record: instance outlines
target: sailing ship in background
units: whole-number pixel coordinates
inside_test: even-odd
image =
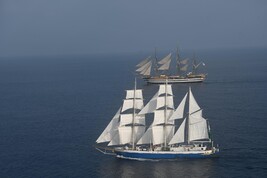
[[[172,88],[165,79],[165,84],[159,86],[159,90],[144,107],[143,96],[141,89],[136,89],[136,82],[133,90],[126,90],[126,97],[123,101],[122,105],[117,112],[106,128],[96,141],[99,145],[95,148],[103,153],[115,155],[120,158],[133,159],[165,159],[188,158],[203,158],[212,156],[219,152],[219,149],[213,146],[213,141],[211,136],[209,123],[202,115],[202,111],[195,99],[190,88],[176,109],[174,107]],[[147,129],[146,119],[148,114],[153,114],[154,116],[153,122],[152,122]],[[188,112],[184,112],[186,101],[188,98]],[[101,148],[100,144],[105,144],[105,146]]]
[[[171,75],[165,74],[169,72],[172,59],[172,55],[171,53],[162,59],[158,61],[156,56],[156,54],[154,59],[153,60],[150,56],[142,61],[138,64],[135,66],[137,67],[136,72],[140,75],[141,75],[144,80],[148,83],[157,84],[164,84],[166,80],[167,79],[168,79],[168,83],[188,83],[203,82],[205,79],[207,74],[199,74],[198,75],[197,70],[201,65],[205,66],[204,62],[197,63],[194,56],[192,64],[192,70],[191,72],[187,72],[189,65],[190,58],[181,59],[177,49],[176,56],[176,61],[177,75]],[[153,65],[154,63],[154,71],[155,75],[153,77],[152,73]]]

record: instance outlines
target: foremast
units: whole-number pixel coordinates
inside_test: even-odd
[[[124,100],[122,105],[114,117],[106,128],[99,137],[96,142],[98,143],[109,142],[107,146],[121,146],[130,145],[133,150],[135,147],[136,142],[138,141],[145,131],[145,118],[142,116],[137,116],[137,112],[139,109],[139,111],[144,107],[143,102],[142,90],[140,89],[136,89],[136,80],[134,90],[126,90],[126,96]]]

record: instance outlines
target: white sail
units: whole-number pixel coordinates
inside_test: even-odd
[[[170,60],[171,58],[171,53],[169,54],[158,62],[158,64],[164,64]]]
[[[191,114],[195,112],[200,110],[200,108],[195,99],[191,91],[191,86],[189,89],[189,114]]]
[[[152,125],[150,125],[150,126],[147,130],[142,136],[137,143],[137,145],[144,144],[148,144],[152,143]]]
[[[170,108],[174,109],[173,96],[167,96],[166,98],[163,96],[159,97],[157,99],[157,104],[156,109],[158,109],[162,107],[165,107],[165,105],[169,108]]]
[[[158,70],[169,70],[170,65],[171,61],[171,57],[169,60],[170,61],[168,61],[159,67]]]
[[[207,122],[202,116],[202,111],[196,101],[191,91],[191,88],[189,88],[189,134],[188,132],[189,141],[197,140],[202,139],[206,139],[210,138],[208,136]]]
[[[186,94],[181,102],[177,108],[172,115],[169,120],[171,120],[182,119],[184,116],[184,112],[185,104],[188,93],[186,93]]]
[[[182,67],[179,69],[182,71],[187,71],[188,65],[186,65]]]
[[[116,133],[109,143],[108,146],[120,145],[119,134],[118,130],[116,130]]]
[[[185,59],[181,61],[180,60],[180,64],[184,64],[184,65],[188,63],[189,59],[190,58],[187,58]]]
[[[181,143],[185,142],[185,127],[186,119],[184,119],[184,120],[176,132],[175,135],[174,135],[169,143],[169,145]]]
[[[145,64],[150,60],[151,56],[148,57],[140,62],[140,63],[136,65],[136,67],[140,67],[144,65]]]
[[[140,72],[141,75],[148,76],[152,73],[151,72],[152,62],[147,68]]]
[[[142,90],[138,89],[139,90],[135,90],[135,94],[134,95],[134,90],[126,90],[126,99],[133,99],[135,95],[136,100],[137,99],[143,99]]]
[[[143,126],[135,126],[134,129],[134,134],[132,131],[132,127],[126,126],[124,127],[120,127],[118,128],[119,132],[120,145],[129,144],[127,143],[132,143],[132,133],[133,133],[135,137],[134,138],[134,142],[136,143],[144,133],[145,131],[145,127]]]
[[[164,124],[165,122],[165,114],[165,110],[158,110],[154,111],[154,120],[152,124],[153,126],[161,124]],[[173,110],[166,110],[166,118],[167,118],[169,118],[172,114],[173,112]],[[167,123],[171,124],[173,123],[172,121],[168,121],[169,120],[167,119],[166,120],[167,120]]]
[[[119,121],[120,113],[121,108],[119,108],[119,109],[108,125],[96,141],[98,143],[106,142],[111,141],[111,140],[116,133],[119,125]]]
[[[189,130],[189,140],[191,141],[203,139],[207,139],[209,138],[207,125],[207,121],[203,118],[199,119],[201,118],[196,119],[199,121],[197,122],[191,123],[192,119],[193,120],[195,119],[192,117],[190,117]]]
[[[169,142],[173,136],[174,134],[174,126],[170,125],[165,126],[166,127],[164,130],[164,126],[163,125],[158,125],[160,126],[154,126],[152,127],[153,141],[153,145],[163,144],[165,142],[165,138],[164,136],[166,133],[166,142],[169,143]],[[165,134],[164,132],[165,131]]]
[[[153,113],[154,111],[155,109],[156,111],[157,105],[157,101],[158,93],[156,93],[152,98],[144,107],[138,114],[139,115],[147,114],[149,113]]]
[[[130,124],[133,124],[133,114],[121,114],[120,117],[120,124],[118,125],[123,126]],[[144,125],[145,125],[145,118],[144,116],[140,116],[136,115],[134,120],[135,122],[135,124]]]
[[[139,99],[135,99],[135,101],[132,99],[128,99],[123,101],[123,106],[121,112],[123,112],[129,109],[131,109],[135,107],[136,110],[137,109],[142,109],[143,107],[143,100]],[[135,102],[135,106],[134,105]]]
[[[150,66],[151,64],[152,66],[152,61],[150,61],[144,64],[144,65],[137,69],[136,68],[136,72],[140,72],[144,70]]]
[[[159,96],[166,93],[166,91],[168,95],[173,95],[172,89],[171,85],[168,84],[166,88],[166,85],[160,85],[159,87],[158,96]]]

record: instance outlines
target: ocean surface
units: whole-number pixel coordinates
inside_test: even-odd
[[[34,57],[0,58],[0,177],[87,177],[228,177],[267,177],[267,49],[245,49],[238,50],[202,51],[195,54],[206,64],[205,70],[208,74],[208,78],[204,83],[190,84],[177,84],[172,86],[175,97],[175,106],[177,106],[190,85],[198,103],[203,109],[203,116],[209,119],[214,139],[220,147],[220,153],[218,158],[202,159],[183,159],[172,161],[142,161],[124,160],[102,154],[93,148],[95,141],[107,125],[122,103],[126,89],[134,88],[134,65],[150,54],[122,55],[113,55],[53,57]],[[148,85],[138,78],[138,87],[144,90],[145,104],[156,93],[158,85]]]

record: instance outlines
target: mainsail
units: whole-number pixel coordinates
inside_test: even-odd
[[[173,113],[174,104],[173,106],[173,95],[171,87],[171,85],[160,85],[159,90],[152,98],[147,104],[138,114],[138,115],[142,115],[150,113],[154,113],[154,119],[151,125],[147,130],[145,134],[141,137],[137,144],[148,144],[152,143],[154,145],[163,144],[167,144],[171,139],[174,133],[174,121],[173,121],[168,120]]]

